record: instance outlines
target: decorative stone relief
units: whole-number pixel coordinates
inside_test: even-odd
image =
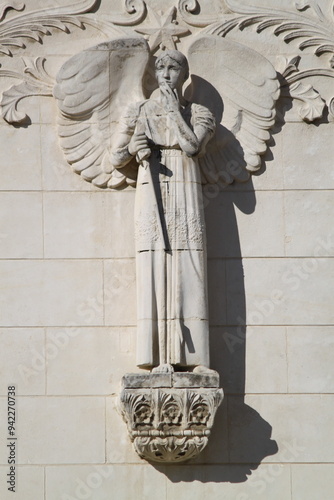
[[[204,449],[208,442],[216,411],[223,398],[223,390],[218,388],[219,382],[218,374],[204,375],[198,375],[191,373],[175,373],[173,374],[154,374],[148,375],[132,374],[126,375],[123,379],[123,388],[120,399],[120,409],[127,424],[130,437],[139,456],[147,460],[155,462],[182,462],[195,457]]]
[[[160,462],[178,462],[195,457],[207,444],[216,411],[223,398],[216,372],[210,369],[206,263],[206,245],[202,185],[225,186],[235,181],[243,182],[260,169],[276,116],[276,105],[281,94],[302,102],[299,113],[302,120],[310,123],[324,115],[325,102],[315,88],[301,81],[311,76],[334,77],[333,58],[327,68],[315,68],[299,71],[300,56],[278,61],[276,68],[260,53],[229,38],[229,33],[255,25],[258,32],[275,27],[274,33],[286,42],[302,39],[296,50],[314,48],[315,54],[333,53],[334,43],[333,19],[326,17],[317,1],[296,4],[296,12],[267,11],[259,7],[245,7],[235,0],[227,0],[218,19],[202,14],[199,0],[182,0],[161,15],[143,0],[125,0],[123,13],[96,18],[88,13],[99,5],[97,0],[81,0],[76,4],[20,14],[6,20],[7,10],[24,11],[25,4],[13,1],[0,9],[0,51],[5,57],[25,49],[27,41],[42,44],[44,36],[89,26],[105,36],[106,40],[76,54],[66,60],[54,77],[45,70],[46,57],[24,58],[22,70],[1,68],[0,77],[18,78],[21,82],[2,92],[1,107],[3,117],[9,124],[24,124],[28,117],[19,107],[23,98],[31,96],[50,96],[56,99],[59,111],[57,125],[60,147],[73,171],[98,188],[117,188],[136,187],[135,228],[137,275],[137,366],[151,371],[151,375],[125,375],[120,400],[121,410],[136,450],[142,458]],[[318,19],[302,13],[311,7]],[[334,103],[332,98],[327,104],[333,114]]]

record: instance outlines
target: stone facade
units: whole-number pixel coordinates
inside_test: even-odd
[[[1,311],[0,348],[1,433],[0,440],[0,497],[5,500],[13,497],[8,488],[8,387],[16,386],[17,435],[16,472],[16,500],[142,499],[160,498],[260,500],[331,500],[334,491],[333,370],[334,331],[332,306],[334,265],[334,236],[332,220],[334,206],[333,31],[333,0],[300,2],[298,10],[290,1],[258,0],[201,1],[201,17],[195,0],[134,2],[81,0],[31,1],[25,6],[12,0],[1,15],[0,34],[2,107],[0,165],[0,241]],[[191,33],[196,36],[201,31],[245,45],[267,59],[280,74],[281,95],[276,108],[276,118],[261,169],[246,182],[205,189],[210,323],[210,367],[218,372],[225,399],[218,409],[209,444],[197,458],[179,465],[148,464],[136,454],[129,439],[127,429],[116,407],[123,375],[143,371],[136,368],[136,287],[133,213],[135,190],[130,186],[122,190],[101,189],[70,171],[59,142],[57,123],[58,105],[51,95],[57,72],[70,57],[95,45],[140,29],[165,34],[164,23],[178,48],[186,53]],[[180,24],[168,23],[168,16],[177,5],[174,17]],[[226,114],[224,123],[229,131],[235,122]],[[42,26],[31,35],[30,26]],[[298,22],[305,36],[298,37]],[[145,86],[153,85],[148,74]]]

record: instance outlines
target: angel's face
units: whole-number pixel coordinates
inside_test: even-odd
[[[166,84],[172,89],[180,89],[185,81],[187,69],[181,65],[176,61],[167,56],[157,62],[155,71],[157,80],[159,85]]]

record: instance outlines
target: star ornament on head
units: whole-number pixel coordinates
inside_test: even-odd
[[[169,12],[163,16],[158,16],[156,12],[152,11],[151,12],[156,22],[156,27],[152,28],[144,28],[136,29],[137,32],[148,36],[151,51],[154,52],[158,48],[172,50],[176,48],[176,43],[180,36],[188,34],[189,30],[185,27],[178,26],[178,24],[175,18],[176,9],[174,6]]]

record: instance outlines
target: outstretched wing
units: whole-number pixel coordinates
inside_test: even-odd
[[[142,101],[144,99],[142,82],[149,56],[149,49],[146,41],[142,38],[122,38],[99,44],[72,57],[61,68],[57,76],[57,83],[54,89],[54,95],[58,102],[60,113],[58,124],[60,143],[68,162],[76,173],[80,174],[83,178],[99,187],[117,188],[135,184],[137,171],[137,166],[134,161],[119,171],[111,165],[109,157],[113,134],[121,114],[129,103]]]
[[[261,157],[267,150],[267,142],[270,137],[270,128],[275,124],[275,104],[279,96],[279,84],[275,70],[268,60],[253,50],[234,42],[208,35],[196,39],[190,47],[188,53],[193,82],[188,92],[190,99],[207,107],[214,113],[218,124],[216,134],[208,145],[206,155],[200,159],[203,183],[217,183],[221,185],[231,184],[233,180],[246,181],[249,177],[249,173],[257,171],[261,165]],[[200,76],[205,74],[205,79]]]

